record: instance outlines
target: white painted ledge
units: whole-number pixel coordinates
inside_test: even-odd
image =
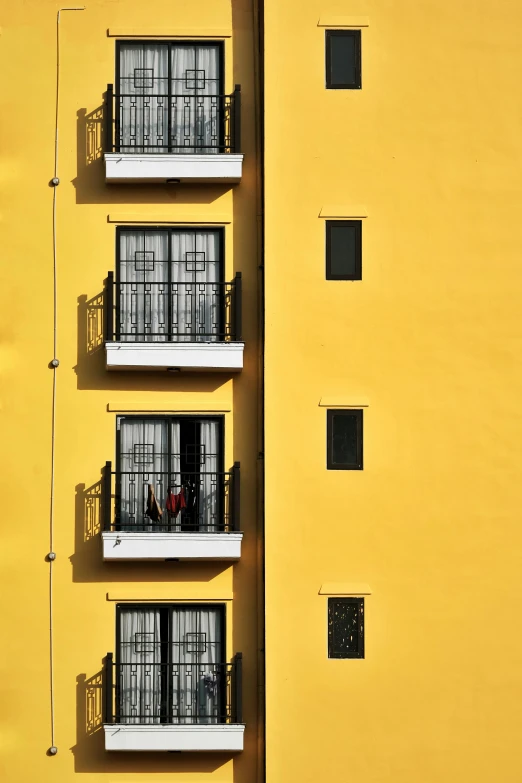
[[[225,182],[231,184],[241,182],[243,155],[232,153],[200,154],[148,153],[105,153],[106,183],[156,183],[174,179],[182,182]]]
[[[241,546],[243,533],[239,532],[232,533],[152,532],[102,531],[103,559],[107,561],[139,560],[144,561],[173,559],[186,560],[239,560],[241,556]]]
[[[244,724],[181,725],[135,724],[104,724],[105,742],[105,750],[110,751],[218,751],[238,752],[243,750]]]
[[[117,342],[107,342],[105,346],[106,350],[106,366],[108,370],[152,370],[172,368],[193,371],[228,371],[237,372],[243,370],[243,360],[244,342],[153,342],[149,343]]]

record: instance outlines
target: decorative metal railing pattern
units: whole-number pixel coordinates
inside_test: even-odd
[[[112,84],[107,85],[105,108],[105,151],[127,153],[173,153],[196,154],[236,153],[241,149],[241,88],[238,84],[231,95],[175,94],[171,93],[172,83],[167,80],[150,78],[138,88],[128,88],[116,93]]]
[[[231,663],[199,663],[154,660],[154,656],[150,653],[151,661],[124,663],[114,662],[113,653],[106,653],[103,670],[104,723],[142,724],[219,724],[242,723],[242,653],[237,653]]]
[[[225,342],[241,340],[242,322],[242,277],[239,271],[231,282],[183,282],[168,280],[157,282],[138,281],[128,282],[115,282],[113,273],[109,271],[105,284],[104,300],[105,304],[105,341],[142,342]]]
[[[237,461],[231,470],[226,472],[146,471],[112,471],[112,462],[107,462],[103,470],[102,483],[102,505],[103,529],[109,531],[226,533],[240,531],[240,465]],[[153,491],[161,512],[159,515],[147,508],[150,485]]]

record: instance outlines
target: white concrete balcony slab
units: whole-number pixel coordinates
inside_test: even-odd
[[[107,370],[167,370],[194,371],[238,372],[243,369],[244,342],[238,342],[131,342],[105,342]]]
[[[181,725],[171,724],[167,725],[149,724],[104,724],[105,746],[106,751],[149,751],[234,752],[242,751],[244,743],[244,724],[207,724]]]
[[[111,153],[105,153],[105,179],[107,183],[170,183],[174,184],[191,183],[218,183],[235,184],[241,181],[242,174],[243,154],[239,153],[192,154],[188,153]]]
[[[107,561],[129,561],[133,560],[146,561],[185,560],[229,561],[240,560],[243,533],[239,532],[228,533],[170,532],[148,532],[102,531],[103,560]]]

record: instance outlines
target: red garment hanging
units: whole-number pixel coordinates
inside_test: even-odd
[[[184,493],[183,487],[178,494],[173,494],[170,488],[167,493],[166,506],[169,516],[173,518],[177,518],[181,510],[186,508],[187,506]]]

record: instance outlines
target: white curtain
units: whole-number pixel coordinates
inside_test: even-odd
[[[119,329],[118,340],[130,342],[157,342],[161,341],[210,342],[224,340],[224,291],[221,280],[220,234],[215,231],[159,231],[125,230],[120,232],[120,261],[118,273],[118,325]],[[173,246],[169,252],[169,238]]]
[[[164,691],[167,680],[167,672],[165,666],[161,664],[160,610],[134,609],[121,610],[120,619],[120,646],[117,669],[117,710],[120,722],[141,724],[160,723],[161,717],[166,711],[166,704],[162,704],[162,680]]]
[[[169,44],[144,44],[122,43],[120,47],[120,76],[118,89],[121,96],[118,114],[120,152],[218,153],[223,129],[223,107],[220,99],[219,46],[215,44],[201,45],[180,44],[170,46],[170,85],[169,80]]]
[[[145,44],[123,43],[120,46],[120,74],[118,90],[121,97],[117,111],[116,121],[119,125],[119,143],[121,152],[155,152],[160,153],[168,152],[169,139],[168,132],[169,97],[168,46],[151,43]]]
[[[171,135],[172,151],[179,153],[199,153],[206,154],[219,152],[219,146],[222,142],[221,138],[223,121],[223,112],[221,102],[217,96],[221,93],[219,74],[219,46],[210,44],[208,45],[177,45],[172,47],[171,56],[171,67],[172,81]]]
[[[172,304],[173,332],[177,334],[176,341],[206,342],[219,340],[223,329],[221,323],[222,317],[221,308],[223,290],[221,285],[216,285],[220,280],[220,237],[217,231],[175,231],[172,236]]]
[[[218,723],[222,714],[222,702],[225,697],[225,677],[222,664],[223,660],[223,643],[221,621],[221,614],[218,608],[199,608],[173,607],[171,616],[172,638],[171,644],[172,676],[172,714],[174,723]]]
[[[161,530],[161,525],[166,524],[165,499],[169,487],[168,460],[168,421],[159,419],[142,419],[130,417],[119,420],[120,434],[120,473],[119,504],[120,514],[119,525],[122,530],[148,531]],[[153,521],[145,515],[149,483],[153,485],[156,497],[163,511],[163,518],[159,521]]]
[[[204,458],[201,465],[201,477],[199,491],[199,522],[200,530],[207,532],[217,531],[219,527],[218,513],[219,509],[219,500],[218,496],[219,486],[219,479],[217,475],[218,465],[218,425],[216,421],[202,419],[200,425],[200,442]]]
[[[119,337],[120,341],[139,342],[152,342],[168,340],[169,324],[168,300],[169,296],[169,235],[167,231],[131,231],[120,232],[120,261],[118,273],[119,317]]]

